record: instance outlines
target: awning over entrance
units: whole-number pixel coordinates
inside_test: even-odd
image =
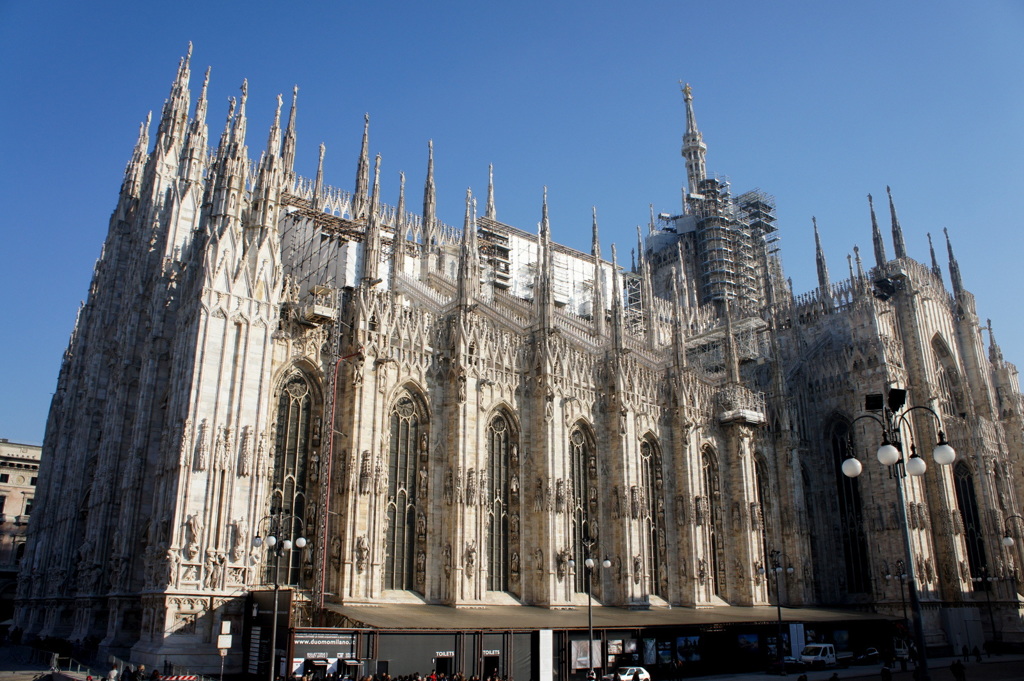
[[[367,606],[344,606],[327,603],[324,607],[342,616],[346,621],[345,627],[393,630],[488,630],[505,631],[551,629],[579,629],[587,626],[587,611],[585,607],[554,609],[529,606],[493,606],[458,608],[440,605],[390,604]],[[771,606],[742,607],[722,606],[706,608],[659,608],[643,610],[596,606],[593,610],[593,624],[596,629],[725,624],[732,623],[775,623],[778,616],[776,608]],[[810,623],[836,621],[894,620],[898,618],[876,613],[831,609],[807,608],[782,608],[783,621]]]

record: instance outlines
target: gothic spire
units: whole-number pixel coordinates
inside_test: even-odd
[[[872,228],[872,235],[876,264],[879,269],[883,268],[887,260],[884,243],[877,221],[873,204],[872,194],[868,194],[868,198],[871,216]]]
[[[368,191],[369,187],[369,122],[370,118],[368,112],[364,116],[364,128],[360,155],[357,166],[357,172],[354,196],[353,196],[355,218],[365,217]]]
[[[886,189],[887,191],[891,216],[891,224],[893,240],[894,244],[895,258],[905,258],[907,255],[903,233],[896,212],[890,187],[887,185]]]
[[[597,215],[596,206],[592,208],[592,252],[594,268],[593,275],[593,288],[592,311],[595,333],[599,337],[603,336],[605,328],[605,313],[604,290],[601,261],[601,248],[599,238]]]
[[[370,286],[380,283],[379,274],[379,265],[381,250],[381,233],[379,204],[380,184],[381,154],[377,154],[375,160],[373,190],[368,211],[366,233],[364,247],[363,278],[364,283]]]
[[[846,257],[847,257],[848,265],[850,279],[852,282],[855,278],[855,274],[853,264],[853,258],[851,253],[848,253]]]
[[[152,118],[152,112],[149,112],[145,121],[140,123],[138,138],[134,147],[131,159],[126,166],[122,187],[122,191],[132,196],[138,196],[148,155],[149,139],[149,129]]]
[[[319,144],[319,154],[317,171],[315,180],[312,204],[314,210],[319,210],[322,196],[323,186],[323,171],[325,152],[326,148],[324,143]]]
[[[280,120],[283,101],[282,94],[277,94],[277,104],[273,122],[268,136],[267,151],[268,156],[278,156],[281,151],[281,135]]]
[[[234,126],[232,132],[232,142],[234,143],[236,151],[244,148],[247,127],[246,106],[248,91],[247,79],[244,79],[241,88],[241,94],[237,114],[234,121]]]
[[[695,307],[696,303],[695,299],[691,300],[691,288],[687,277],[681,239],[676,242],[677,261],[679,269],[678,271],[680,290],[681,295],[686,307]]]
[[[492,220],[496,220],[496,214],[494,196],[493,164],[489,164],[489,172],[488,189],[485,213],[485,217]]]
[[[622,292],[618,269],[616,244],[611,244],[612,262],[612,341],[613,347],[617,350],[622,349],[622,332],[624,311],[622,301]]]
[[[990,361],[994,364],[1002,364],[1004,360],[1002,351],[995,338],[991,320],[988,318],[986,327],[989,333],[990,338],[989,357]]]
[[[231,133],[236,105],[236,100],[232,96],[229,100],[229,106],[224,129],[220,138],[217,154],[218,161],[227,155],[228,148],[231,138]]]
[[[543,190],[542,219],[539,228],[539,234],[538,239],[541,259],[538,268],[538,284],[536,288],[540,310],[541,323],[544,328],[553,328],[553,294],[551,278],[552,274],[551,269],[552,263],[550,226],[548,213],[547,192],[546,185]]]
[[[424,228],[429,235],[432,231],[436,218],[436,191],[434,181],[434,165],[433,144],[431,139],[428,143],[428,161],[426,178],[424,191],[423,212],[423,220]]]
[[[296,149],[296,130],[297,100],[298,86],[294,85],[292,100],[287,127],[285,132],[282,151],[282,156],[283,166],[286,172],[290,174],[294,172],[294,164]]]
[[[688,185],[690,194],[699,193],[700,183],[706,178],[706,169],[705,165],[706,147],[701,133],[698,129],[693,107],[692,87],[687,83],[684,87],[681,83],[686,109],[686,132],[683,137],[682,155],[686,161]]]
[[[824,253],[822,247],[815,216],[812,216],[814,234],[816,249],[816,261],[819,290],[824,295],[828,293],[830,286],[830,278]]]
[[[856,266],[857,275],[858,279],[864,279],[864,274],[862,262],[859,249],[859,246],[855,245],[854,250]]]
[[[204,79],[200,94],[196,104],[194,117],[190,129],[194,131],[201,126],[205,129],[208,104],[208,88],[211,71],[211,67],[208,67],[205,72]]]
[[[479,277],[477,262],[478,253],[477,249],[475,203],[471,189],[467,187],[462,242],[460,252],[458,275],[458,296],[461,305],[470,305],[476,296]]]
[[[945,235],[947,246],[951,284],[953,289],[954,294],[959,296],[964,291],[958,263],[955,257],[948,232],[948,229],[943,229]]]
[[[156,143],[155,148],[162,152],[168,152],[176,145],[183,141],[187,125],[189,108],[189,99],[190,61],[192,53],[192,43],[189,41],[187,54],[180,59],[176,75],[168,97],[165,101],[156,135]]]
[[[650,271],[645,258],[643,238],[639,224],[637,230],[638,243],[637,247],[639,272],[641,280],[641,296],[642,314],[648,347],[653,350],[656,342],[654,324],[652,289]]]
[[[937,260],[936,254],[932,242],[931,234],[927,233],[931,263],[931,268],[934,275],[941,281],[942,279],[942,272]]]
[[[680,292],[678,286],[679,275],[676,267],[674,264],[671,269],[672,318],[673,344],[677,369],[686,366],[686,350],[683,330],[682,313],[680,302]]]

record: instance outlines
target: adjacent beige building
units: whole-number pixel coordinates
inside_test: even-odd
[[[41,447],[37,445],[14,443],[5,438],[0,438],[0,623],[9,622],[13,615],[17,576],[25,550],[25,538],[34,503]]]

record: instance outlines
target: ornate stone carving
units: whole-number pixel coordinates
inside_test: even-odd
[[[210,426],[207,419],[203,419],[199,426],[196,448],[195,463],[195,469],[199,471],[203,471],[207,469],[208,462],[209,432]]]
[[[187,556],[189,560],[194,560],[199,553],[203,530],[203,523],[198,513],[189,516],[187,523],[188,535]]]
[[[464,573],[466,577],[471,579],[474,577],[477,563],[477,552],[475,539],[467,542],[464,558]]]
[[[356,569],[357,573],[361,573],[365,570],[369,556],[369,543],[365,535],[362,535],[357,538],[355,550],[356,558]]]
[[[233,561],[237,562],[242,560],[247,553],[250,546],[248,535],[248,525],[243,519],[239,518],[232,523],[232,542],[231,557]]]

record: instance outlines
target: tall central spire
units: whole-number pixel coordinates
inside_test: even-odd
[[[683,137],[682,155],[686,162],[689,193],[697,193],[701,182],[706,178],[706,167],[705,163],[706,149],[702,135],[698,129],[693,107],[692,87],[688,84],[684,85],[680,82],[686,107],[686,132]]]

